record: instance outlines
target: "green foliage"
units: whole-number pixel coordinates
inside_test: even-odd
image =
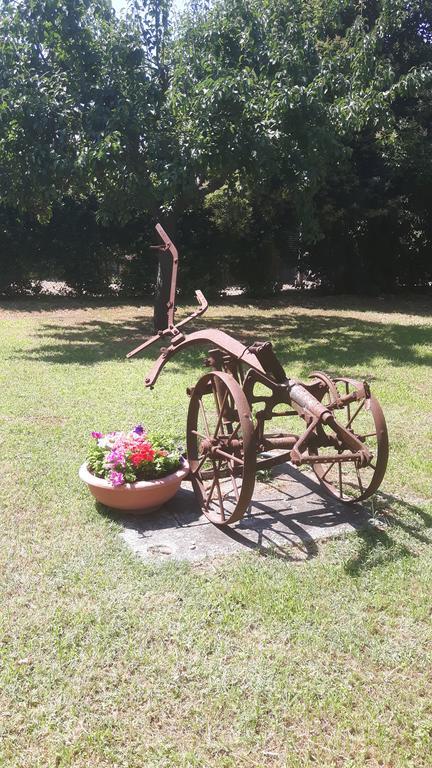
[[[153,221],[159,219],[180,242],[185,256],[184,285],[206,280],[216,289],[233,280],[257,293],[276,290],[284,265],[294,264],[299,253],[308,252],[309,267],[335,288],[383,289],[392,284],[423,284],[430,281],[432,155],[430,144],[432,117],[432,3],[428,0],[382,0],[368,4],[347,0],[221,0],[191,4],[175,29],[170,21],[170,0],[131,0],[127,15],[119,20],[106,0],[0,0],[0,193],[4,243],[25,242],[27,255],[16,260],[14,244],[6,249],[9,266],[2,277],[1,291],[28,286],[31,274],[46,275],[47,263],[57,261],[68,283],[78,292],[109,292],[114,269],[120,289],[132,294],[151,289],[155,275],[143,256]],[[59,244],[60,259],[38,246],[44,226]],[[66,218],[71,218],[67,248],[64,227],[55,225]]]
[[[268,278],[272,279],[271,256],[278,244],[301,228],[300,248],[308,250],[314,270],[341,288],[372,285],[383,289],[396,280],[410,282],[409,275],[426,280],[431,278],[425,254],[430,251],[431,119],[431,3],[379,2],[365,8],[355,3],[285,2],[247,2],[224,0],[193,24],[187,16],[177,46],[175,106],[198,162],[204,164],[207,176],[220,175],[230,193],[241,178],[243,207],[255,212],[240,225],[241,232],[251,221],[249,251],[251,262],[268,261]],[[220,228],[230,229],[233,217],[228,207],[224,215],[219,191],[217,199],[207,201]],[[259,285],[264,276],[254,269]]]

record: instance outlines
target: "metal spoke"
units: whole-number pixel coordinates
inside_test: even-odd
[[[225,516],[224,511],[223,500],[220,487],[218,471],[220,467],[221,462],[219,462],[219,467],[216,467],[216,462],[212,460],[214,472],[214,477],[217,482],[216,483],[217,492],[220,510],[221,522],[225,522]]]
[[[207,454],[204,454],[204,455],[201,460],[200,460],[196,469],[195,472],[198,472],[201,468],[207,459],[208,458]]]
[[[215,448],[215,453],[219,456],[223,457],[223,458],[231,460],[237,463],[242,466],[243,466],[244,462],[241,459],[218,448]]]
[[[208,510],[209,505],[217,479],[218,478],[214,475],[212,484],[210,490],[206,499],[204,509]]]
[[[203,439],[205,440],[209,437],[206,435],[204,435],[196,430],[191,430],[191,433],[198,437],[202,438]]]
[[[241,425],[239,422],[237,426],[234,430],[229,436],[228,441],[228,443],[229,445],[236,436],[237,435]]]
[[[216,436],[217,429],[218,429],[221,423],[220,414],[223,413],[223,409],[220,406],[219,400],[218,393],[215,382],[212,382],[212,388],[213,396],[216,408],[216,412],[218,413],[218,424],[214,436]],[[224,428],[222,423],[221,430],[221,434],[224,435],[225,433]],[[225,390],[224,401],[225,404],[225,399],[228,390]]]
[[[342,464],[340,461],[338,464],[339,480],[340,496],[341,500],[343,498],[342,481]]]
[[[361,493],[362,495],[364,492],[364,491],[361,478],[360,473],[357,462],[356,461],[355,466],[356,472],[359,485]]]
[[[336,462],[336,460],[329,465],[329,466],[323,475],[321,479],[324,480],[326,476],[330,471],[335,464]]]
[[[236,498],[237,502],[239,498],[239,492],[235,478],[232,469],[228,463],[228,469],[231,479],[233,487],[234,494]]]
[[[351,416],[350,409],[350,402],[347,402],[347,408],[348,418],[350,421]],[[348,382],[345,382],[346,395],[349,395],[349,387]],[[351,421],[347,422],[350,423],[350,422]]]
[[[353,415],[349,420],[346,426],[346,428],[349,428],[356,417],[365,404],[365,399],[363,399],[359,406]]]
[[[207,418],[202,400],[200,398],[199,402],[199,406],[204,420],[207,433],[206,437],[210,438],[210,431],[208,423]]]
[[[217,487],[217,488],[219,503],[220,510],[221,522],[225,522],[225,517],[223,501],[219,484],[218,482]]]
[[[222,404],[220,407],[220,411],[217,422],[216,427],[214,431],[213,437],[215,438],[217,435],[223,416],[225,404],[228,394],[228,389],[226,389],[225,392],[223,399]]]

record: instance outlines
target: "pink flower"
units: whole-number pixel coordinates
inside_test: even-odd
[[[112,470],[110,473],[109,478],[109,482],[114,486],[118,486],[123,484],[124,482],[124,475],[120,472],[119,472]]]
[[[91,437],[95,439],[99,439],[103,437],[103,435],[101,432],[93,431],[91,433]]]
[[[125,457],[123,452],[117,448],[115,448],[110,452],[106,458],[106,462],[113,465],[122,464],[124,461]]]

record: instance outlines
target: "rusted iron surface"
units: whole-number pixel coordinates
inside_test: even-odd
[[[187,323],[205,312],[208,306],[202,292],[196,291],[199,309],[176,325],[174,321],[178,251],[159,223],[156,228],[163,242],[157,247],[160,252],[161,274],[165,276],[155,308],[155,335],[130,352],[127,357],[132,357],[153,344],[168,339],[169,343],[161,352],[145,381],[147,387],[152,388],[167,361],[180,351],[192,345],[211,345],[204,365],[209,369],[188,392],[190,399],[187,422],[187,450],[192,482],[197,500],[204,514],[216,525],[225,525],[240,520],[250,505],[255,483],[255,470],[264,469],[289,461],[295,466],[311,466],[324,491],[337,499],[350,504],[366,499],[379,488],[385,473],[388,456],[388,434],[381,407],[370,391],[368,384],[345,377],[332,377],[320,371],[311,372],[308,382],[288,378],[269,341],[259,342],[246,346],[223,331],[212,329],[185,334],[182,330]],[[276,418],[278,423],[278,432],[269,432],[268,423]],[[160,328],[162,318],[166,327]],[[286,423],[287,429],[279,428]]]

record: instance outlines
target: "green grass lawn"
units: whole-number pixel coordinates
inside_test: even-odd
[[[370,530],[319,545],[317,556],[297,561],[252,553],[194,567],[186,564],[143,565],[121,543],[117,521],[99,513],[77,474],[92,429],[126,428],[140,421],[171,433],[183,442],[187,400],[185,389],[199,376],[205,349],[190,352],[168,364],[153,392],[143,389],[144,376],[154,356],[127,361],[123,355],[151,331],[151,307],[83,304],[63,300],[2,302],[0,310],[0,473],[1,578],[0,647],[0,765],[9,768],[142,768],[333,767],[429,768],[432,764],[432,515],[431,488],[432,310],[423,300],[316,299],[293,296],[291,304],[229,304],[211,309],[200,325],[217,325],[248,341],[271,338],[290,376],[305,376],[314,369],[368,378],[385,411],[392,445],[388,472],[374,505],[380,524]]]

